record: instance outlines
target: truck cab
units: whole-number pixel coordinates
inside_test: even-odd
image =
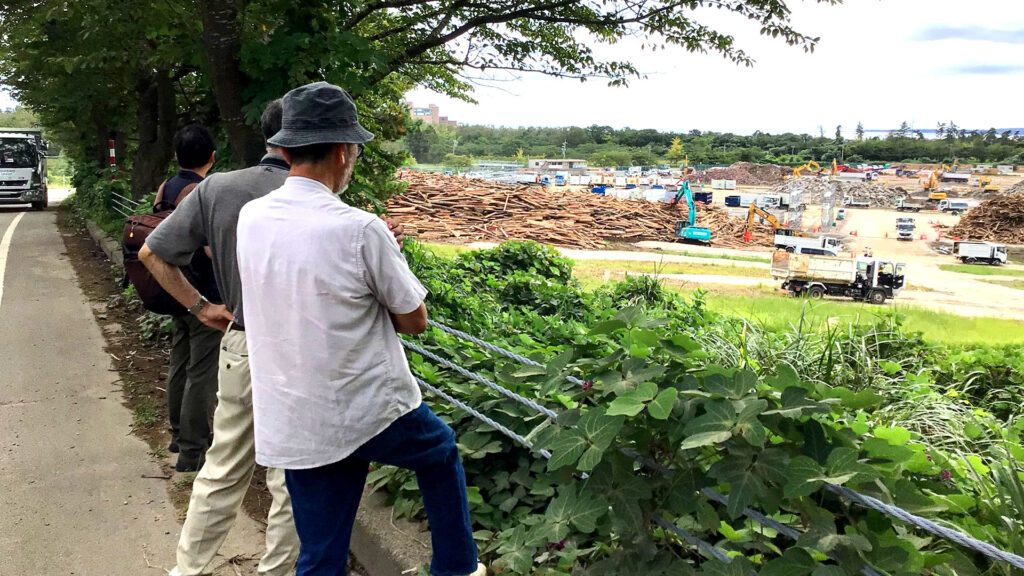
[[[913,240],[913,236],[916,228],[916,224],[913,218],[901,217],[896,220],[897,239],[901,241],[909,241]]]
[[[10,128],[0,128],[0,205],[9,204],[30,204],[34,210],[43,210],[48,202],[45,153],[47,149],[47,143],[43,141],[40,129]]]
[[[857,282],[861,284],[860,291],[861,298],[875,304],[883,304],[885,299],[890,299],[899,294],[905,284],[904,264],[880,259],[869,258],[857,260]]]

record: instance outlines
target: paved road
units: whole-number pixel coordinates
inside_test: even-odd
[[[0,263],[8,247],[0,308],[0,549],[0,576],[55,575],[95,576],[163,574],[173,566],[174,549],[180,527],[167,496],[165,480],[143,477],[162,474],[148,454],[148,447],[130,433],[131,413],[121,403],[121,393],[104,346],[103,337],[64,251],[55,213],[0,208],[0,239],[10,238],[0,245]],[[258,552],[262,537],[251,520],[243,516],[241,524],[224,552],[229,555]]]

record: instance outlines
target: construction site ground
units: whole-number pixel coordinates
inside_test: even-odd
[[[1012,287],[1014,277],[995,277],[940,270],[941,265],[959,263],[953,256],[941,254],[933,249],[934,242],[939,239],[934,224],[954,225],[960,217],[933,211],[909,213],[877,209],[846,209],[846,217],[829,233],[843,237],[850,254],[862,255],[865,247],[870,246],[875,257],[887,258],[906,264],[908,288],[887,305],[907,305],[969,317],[993,317],[1024,322],[1024,290]],[[742,250],[663,242],[640,242],[623,249],[620,245],[610,250],[583,250],[559,248],[563,254],[579,262],[597,260],[610,265],[600,276],[605,280],[620,279],[627,273],[637,274],[631,263],[639,262],[692,264],[709,270],[707,274],[658,274],[669,283],[683,283],[688,288],[704,287],[709,290],[730,290],[737,286],[776,288],[776,281],[764,276],[753,276],[746,272],[738,274],[729,270],[759,268],[767,272],[769,265],[763,262],[736,260],[737,257],[764,258],[771,254],[762,247]],[[910,217],[916,221],[916,234],[913,241],[896,240],[895,223],[897,217]],[[804,223],[820,220],[820,209],[811,205],[805,210]],[[469,243],[470,248],[492,247],[493,243]],[[1024,266],[1010,264],[1006,268],[1024,270]],[[1008,280],[1003,284],[992,282],[994,278]],[[713,270],[710,266],[721,266],[721,271]],[[781,292],[779,298],[789,297]]]

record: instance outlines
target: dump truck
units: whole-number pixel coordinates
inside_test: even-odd
[[[841,241],[835,238],[824,236],[815,236],[807,234],[797,230],[783,228],[776,229],[774,237],[774,244],[777,249],[789,252],[793,252],[799,247],[824,248],[838,253],[843,251],[843,246]]]
[[[924,204],[908,202],[904,199],[899,199],[895,205],[895,209],[900,212],[908,211],[913,212],[919,212],[924,208]]]
[[[967,264],[981,263],[985,263],[996,266],[1007,263],[1007,249],[1005,245],[996,243],[979,241],[960,241],[954,243],[954,248],[953,252],[958,259]]]
[[[876,258],[860,258],[856,259],[798,254],[778,251],[773,254],[771,269],[772,277],[783,280],[782,288],[792,295],[819,299],[825,296],[842,296],[879,305],[899,294],[905,283],[904,264]]]
[[[843,200],[843,205],[847,207],[854,208],[870,208],[870,201],[864,200],[860,200],[856,199],[851,196],[845,196]]]
[[[938,210],[945,212],[949,212],[954,215],[964,213],[973,208],[977,207],[979,203],[977,201],[965,200],[944,199],[939,201],[938,206]]]
[[[48,143],[42,139],[41,129],[23,128],[0,128],[0,205],[9,204],[30,204],[33,210],[44,210],[48,203],[48,196],[45,152],[48,148]]]
[[[916,227],[916,223],[913,218],[905,217],[901,217],[896,220],[897,239],[901,241],[912,241]]]

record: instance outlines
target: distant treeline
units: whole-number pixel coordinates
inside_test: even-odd
[[[690,164],[729,164],[742,161],[797,165],[813,160],[825,165],[835,159],[843,163],[937,163],[942,162],[1023,164],[1024,160],[1024,137],[1020,132],[974,131],[960,129],[953,123],[938,125],[932,139],[905,124],[882,137],[868,137],[859,125],[854,140],[842,139],[842,126],[837,126],[833,137],[789,133],[775,134],[756,132],[751,135],[694,131],[682,133],[662,132],[652,129],[616,129],[606,126],[555,128],[498,128],[482,126],[439,127],[413,121],[400,144],[421,163],[456,165],[468,165],[472,159],[559,158],[563,157],[585,159],[591,165],[609,166],[679,164],[688,156]]]

